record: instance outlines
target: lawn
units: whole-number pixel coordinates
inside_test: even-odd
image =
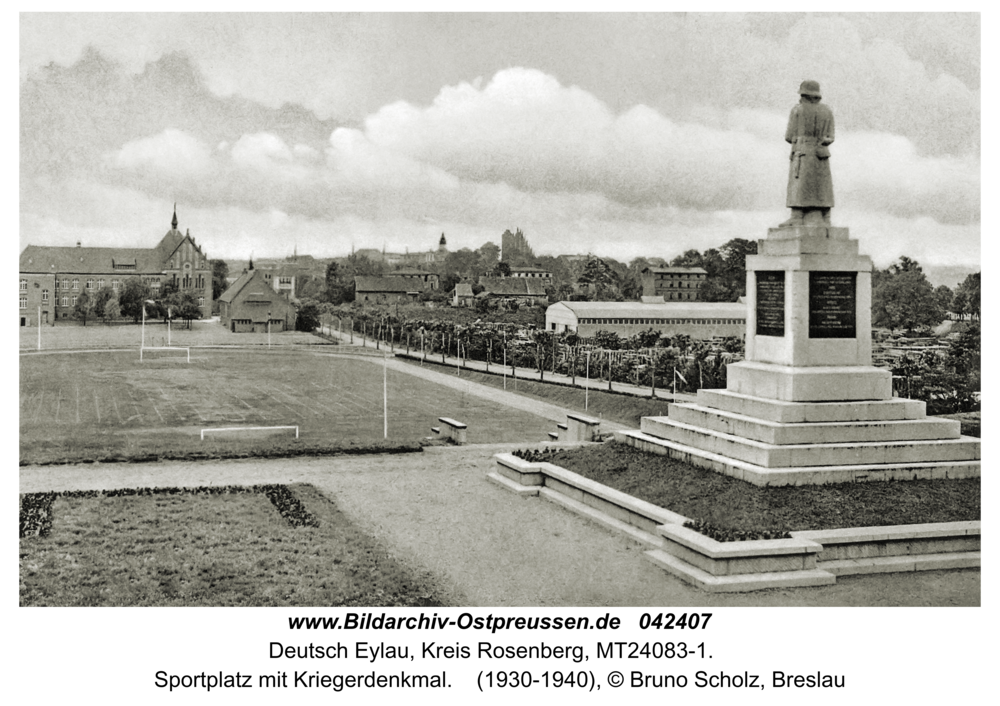
[[[268,337],[266,333],[231,333],[216,320],[192,321],[190,330],[185,322],[173,322],[169,328],[159,320],[148,320],[144,327],[138,324],[125,324],[105,325],[99,322],[90,322],[85,326],[72,322],[61,322],[55,326],[41,326],[41,351],[119,348],[134,348],[137,352],[141,341],[150,346],[197,346],[268,346]],[[273,333],[270,338],[272,346],[331,345],[329,341],[305,332],[290,332]],[[39,329],[34,327],[20,327],[19,332],[19,346],[21,350],[37,350],[39,341]]]
[[[140,360],[137,351],[22,355],[20,361],[20,451],[22,463],[146,456],[182,457],[186,454],[231,455],[250,446],[278,443],[295,455],[295,448],[332,448],[383,444],[383,370],[378,361],[356,360],[325,354],[327,349],[267,348],[251,350],[196,349],[189,364],[181,357]],[[430,428],[443,415],[467,422],[469,443],[546,440],[549,423],[532,414],[499,407],[486,400],[400,372],[388,370],[388,444],[414,444],[432,435]],[[273,439],[260,439],[262,433],[210,435],[202,442],[201,429],[210,428],[298,425],[301,438],[294,440],[294,430],[278,431]]]
[[[401,564],[377,541],[354,526],[330,500],[309,485],[139,490],[114,493],[72,492],[57,494],[48,510],[34,513],[51,519],[51,528],[20,540],[20,606],[437,606],[452,603],[430,575]],[[47,493],[22,496],[22,505],[45,505]],[[36,533],[38,526],[21,521]]]
[[[603,484],[684,516],[722,529],[740,532],[780,532],[802,530],[928,523],[981,519],[980,479],[942,480],[922,480],[835,484],[819,486],[758,487],[741,480],[689,465],[662,455],[646,453],[624,444],[610,443],[599,446],[564,450],[545,456],[545,460]]]
[[[566,384],[534,381],[519,379],[515,383],[514,379],[508,376],[505,383],[501,366],[491,366],[491,373],[462,369],[461,376],[465,379],[502,390],[505,385],[507,391],[570,409],[592,416],[639,428],[642,416],[667,416],[669,402],[664,399],[653,399],[620,392],[610,392],[592,389],[587,390]],[[454,365],[443,366],[428,359],[426,363],[444,371],[454,372]],[[419,364],[405,358],[399,358],[407,362]]]

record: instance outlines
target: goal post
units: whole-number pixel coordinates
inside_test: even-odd
[[[205,428],[201,430],[201,440],[205,440],[205,433],[228,432],[259,431],[284,430],[289,430],[294,429],[295,433],[295,438],[299,439],[299,426],[295,425],[290,425],[286,426],[261,426],[245,427]]]
[[[190,347],[173,347],[169,346],[159,347],[140,347],[140,362],[144,362],[144,351],[185,351],[186,362],[190,363]],[[160,360],[169,359],[179,359],[179,356],[168,356],[158,357],[154,356],[154,359]]]

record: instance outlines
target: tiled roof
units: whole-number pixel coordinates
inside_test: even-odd
[[[682,302],[643,303],[639,302],[590,302],[562,301],[552,305],[554,307],[566,307],[579,317],[590,318],[628,318],[632,317],[651,318],[745,318],[747,314],[747,305],[738,303]]]
[[[122,275],[163,272],[163,262],[158,249],[118,248],[51,247],[29,245],[21,253],[19,265],[20,272],[32,272],[80,274],[107,274],[116,272],[114,264],[134,264],[136,269],[120,270]]]
[[[649,267],[643,269],[642,273],[649,272],[656,274],[703,274],[707,275],[707,271],[700,267]]]
[[[456,285],[455,292],[457,296],[462,297],[470,297],[474,296],[471,284],[467,283],[460,283]]]
[[[257,272],[256,270],[250,270],[242,273],[219,297],[218,301],[223,302],[231,302],[240,291],[247,285]]]
[[[428,283],[418,280],[400,277],[355,276],[355,292],[397,293],[422,292],[427,288]]]
[[[509,278],[481,277],[480,282],[487,294],[499,296],[546,296],[544,284],[539,279],[527,278]]]

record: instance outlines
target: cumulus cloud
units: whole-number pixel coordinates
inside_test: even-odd
[[[150,171],[164,177],[180,180],[203,177],[211,167],[210,151],[200,139],[176,129],[168,128],[160,134],[127,142],[114,157],[115,164],[121,168],[134,171]]]

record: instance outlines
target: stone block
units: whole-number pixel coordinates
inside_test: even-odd
[[[921,419],[925,417],[925,402],[900,398],[879,400],[797,402],[755,397],[720,389],[703,389],[698,391],[697,405],[726,412],[779,423],[873,421],[887,421],[909,419]]]
[[[892,398],[891,371],[865,366],[831,366],[795,367],[744,361],[727,366],[727,390],[746,396],[797,402],[887,400]]]

